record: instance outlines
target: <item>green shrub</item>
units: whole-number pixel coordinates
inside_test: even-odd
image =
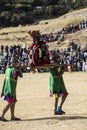
[[[5,9],[6,11],[13,10],[15,6],[10,4],[5,4]]]
[[[31,5],[29,4],[25,5],[27,4],[16,4],[15,7],[15,9],[28,11],[32,11],[32,9],[33,9]]]

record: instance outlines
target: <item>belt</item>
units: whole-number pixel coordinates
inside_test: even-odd
[[[17,80],[13,78],[6,77],[7,80],[11,80],[12,81],[17,82]]]

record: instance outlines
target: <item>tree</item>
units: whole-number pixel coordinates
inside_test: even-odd
[[[39,6],[43,6],[44,2],[43,0],[33,0],[32,4],[34,7]]]

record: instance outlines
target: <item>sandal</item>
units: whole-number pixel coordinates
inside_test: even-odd
[[[8,120],[4,118],[0,117],[0,121],[7,122]]]
[[[19,121],[21,119],[19,118],[15,117],[10,119],[13,121]]]

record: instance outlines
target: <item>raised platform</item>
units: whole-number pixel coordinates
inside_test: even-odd
[[[20,66],[20,68],[28,68],[26,67],[38,69],[41,68],[52,68],[60,66],[59,65],[55,63],[56,64],[49,64],[39,65],[32,67],[34,66]]]

